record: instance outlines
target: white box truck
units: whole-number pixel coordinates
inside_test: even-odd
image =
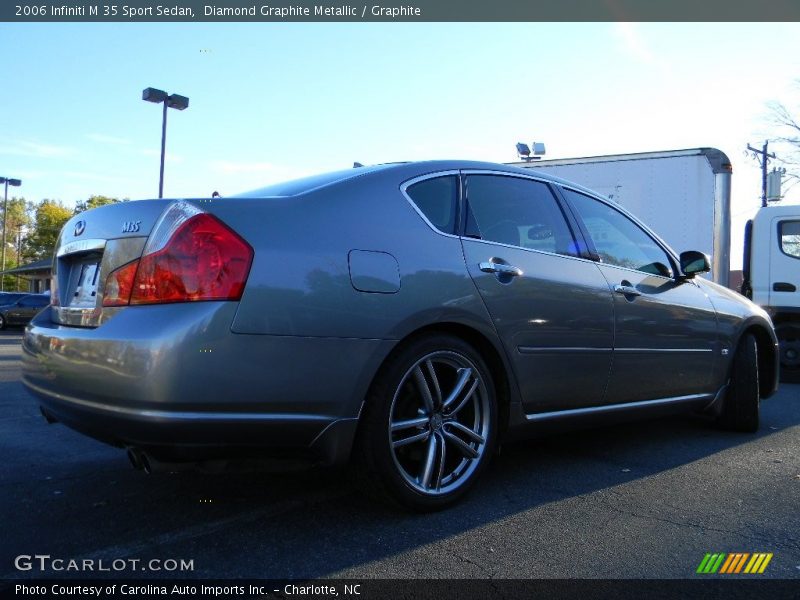
[[[707,275],[715,282],[742,291],[771,314],[781,343],[781,363],[786,379],[796,379],[800,371],[798,344],[800,328],[800,253],[800,205],[770,206],[760,209],[747,231],[743,273],[745,280],[743,289],[731,284],[731,164],[724,152],[714,148],[691,149],[511,163],[516,166],[539,170],[582,185],[610,198],[651,226],[675,251],[698,250],[711,256],[712,271]]]

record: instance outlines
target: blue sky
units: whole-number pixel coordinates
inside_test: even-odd
[[[746,143],[759,144],[771,133],[764,104],[770,100],[796,101],[800,66],[800,24],[556,24],[552,23],[462,24],[285,23],[221,24],[175,23],[33,24],[1,23],[0,38],[3,75],[0,175],[22,178],[24,187],[12,190],[31,200],[54,197],[69,205],[95,194],[137,199],[157,196],[161,107],[141,101],[141,90],[149,85],[191,97],[188,110],[169,112],[165,190],[166,196],[206,196],[216,189],[227,195],[293,177],[365,163],[438,158],[468,158],[504,162],[514,160],[516,141],[544,141],[550,158],[714,146],[729,154],[734,164],[734,213],[738,222],[759,204],[760,184],[757,164],[743,154]]]

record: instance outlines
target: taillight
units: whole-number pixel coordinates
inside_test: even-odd
[[[138,259],[113,271],[106,279],[105,290],[103,300],[103,306],[125,306],[129,304],[139,260]]]
[[[112,272],[107,279],[104,306],[119,306],[129,304],[150,304],[214,300],[239,300],[243,293],[253,256],[253,250],[243,239],[216,218],[185,202],[177,202],[165,211],[153,231],[140,259]]]

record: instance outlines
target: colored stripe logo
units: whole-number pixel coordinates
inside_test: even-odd
[[[774,554],[772,553],[707,553],[696,570],[697,574],[763,574]]]

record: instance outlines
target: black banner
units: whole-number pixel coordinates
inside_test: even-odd
[[[765,580],[732,576],[677,580],[487,580],[340,580],[334,579],[306,581],[252,580],[114,580],[108,579],[86,580],[5,580],[0,588],[0,599],[44,598],[53,599],[98,598],[106,600],[165,598],[220,599],[284,599],[313,600],[333,598],[356,600],[451,600],[490,599],[597,600],[617,600],[621,598],[646,598],[650,600],[696,598],[711,600],[747,599],[796,600],[800,595],[800,580]]]
[[[110,1],[60,0],[44,1],[18,0],[0,5],[0,21],[25,22],[279,22],[409,22],[604,21],[676,21],[680,22],[759,21],[800,21],[800,3],[795,0],[773,0],[766,2],[755,2],[744,0],[579,0],[461,0],[457,2],[444,2],[440,0],[409,0],[405,2],[348,3],[344,2],[305,1],[264,3],[247,0],[129,0]]]

